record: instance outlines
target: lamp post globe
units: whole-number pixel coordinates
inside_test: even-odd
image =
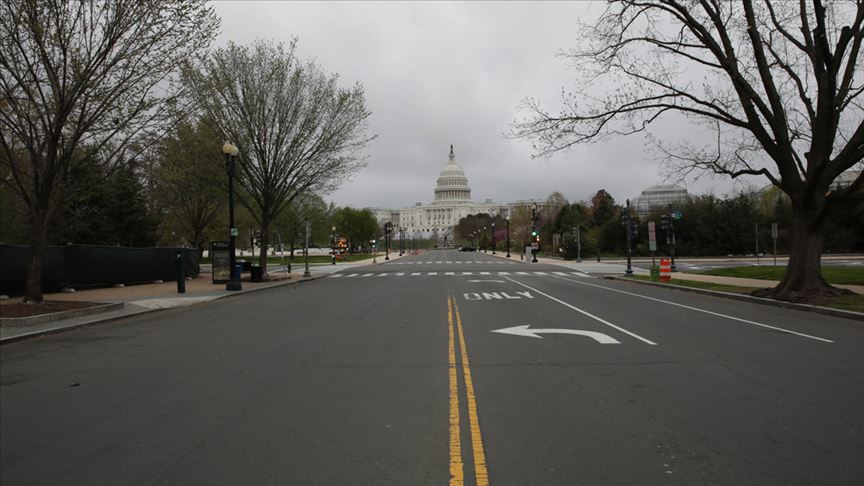
[[[234,202],[233,198],[234,190],[233,182],[236,168],[236,158],[239,152],[238,148],[229,142],[225,141],[222,148],[226,167],[226,172],[228,177],[229,205],[229,280],[226,284],[226,290],[233,291],[242,289],[239,272],[236,263],[236,237],[238,232],[235,226],[235,221]]]

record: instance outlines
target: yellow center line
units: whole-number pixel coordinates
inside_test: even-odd
[[[461,448],[459,407],[458,396],[457,370],[454,335],[453,308],[450,297],[448,296],[449,365],[449,432],[450,446],[449,450],[450,464],[450,486],[462,486],[464,483],[464,477]]]
[[[479,424],[479,420],[473,384],[470,369],[470,365],[465,341],[460,313],[454,298],[450,297],[454,309],[457,323],[463,373],[467,397],[468,411],[470,426],[476,486],[488,486],[489,482],[484,448]]]

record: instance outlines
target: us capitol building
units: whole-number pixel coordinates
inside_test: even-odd
[[[434,201],[428,204],[417,202],[415,206],[401,209],[366,208],[373,212],[381,225],[389,221],[394,225],[394,234],[400,227],[404,229],[406,240],[412,236],[436,239],[439,246],[453,245],[453,230],[461,218],[474,214],[484,213],[494,216],[509,217],[512,208],[521,205],[533,205],[544,206],[542,201],[520,201],[513,203],[496,203],[487,198],[482,204],[471,201],[471,189],[464,171],[457,163],[452,145],[451,144],[448,162],[440,172],[434,191]],[[397,233],[394,239],[400,238]]]

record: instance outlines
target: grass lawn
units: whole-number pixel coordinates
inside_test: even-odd
[[[739,267],[720,268],[703,271],[698,273],[710,275],[759,279],[774,280],[781,280],[785,272],[786,266],[743,266]],[[822,274],[826,281],[832,284],[864,285],[864,268],[840,267],[833,267],[822,267]]]
[[[684,287],[696,288],[742,294],[750,294],[758,288],[735,286],[696,281],[682,280],[677,280],[673,278],[668,284]],[[821,301],[814,304],[819,306],[864,313],[864,295],[853,295],[832,298]],[[633,276],[628,278],[645,281],[651,281],[650,276]]]

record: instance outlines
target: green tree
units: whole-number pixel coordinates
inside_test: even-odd
[[[46,234],[47,243],[63,244],[68,243],[131,246],[154,246],[157,242],[158,221],[156,211],[143,180],[142,170],[136,162],[124,163],[109,172],[103,164],[92,161],[77,166],[71,175],[72,186],[64,191],[68,196],[57,210],[57,224],[53,224]]]
[[[308,193],[297,197],[275,221],[274,227],[281,236],[283,245],[287,245],[293,260],[295,248],[304,248],[306,235],[306,222],[309,221],[310,229],[309,241],[310,245],[318,241],[328,238],[332,220],[331,208],[319,195]]]
[[[365,92],[359,84],[346,89],[337,85],[338,75],[326,73],[312,61],[301,62],[295,54],[296,40],[287,45],[258,40],[250,46],[241,46],[230,42],[195,65],[189,65],[184,71],[184,81],[191,89],[208,122],[239,147],[238,170],[239,200],[256,220],[261,233],[262,248],[268,248],[271,224],[298,196],[311,192],[323,194],[333,189],[366,164],[359,155],[375,137],[366,136],[367,121],[370,114],[365,105]],[[266,251],[261,253],[260,262],[266,273]]]
[[[162,226],[171,232],[179,234],[182,240],[187,241],[202,255],[208,235],[227,233],[227,222],[216,219],[225,212],[227,204],[227,176],[224,168],[219,135],[204,123],[182,122],[176,126],[160,144],[156,164],[149,169],[149,177],[152,182],[154,199],[160,204],[163,217]]]
[[[67,199],[71,176],[77,167],[96,157],[118,165],[129,160],[137,147],[132,142],[161,131],[176,119],[180,93],[173,90],[171,80],[180,64],[208,46],[218,33],[219,21],[210,6],[198,0],[143,2],[137,0],[87,1],[6,0],[0,4],[0,94],[0,164],[11,177],[0,179],[19,196],[28,210],[30,258],[27,269],[24,302],[42,302],[42,251],[58,209]]]
[[[733,1],[625,0],[611,3],[596,22],[584,26],[578,38],[588,40],[567,54],[585,77],[585,90],[607,83],[614,88],[602,94],[579,92],[563,96],[564,108],[549,113],[532,100],[524,102],[529,118],[514,125],[514,135],[534,140],[538,155],[547,155],[583,143],[649,131],[655,121],[676,116],[710,130],[716,143],[706,144],[651,138],[674,172],[705,171],[734,178],[750,175],[761,176],[788,195],[792,207],[790,259],[779,286],[759,294],[784,300],[816,300],[823,296],[849,293],[829,285],[820,272],[828,218],[861,205],[864,200],[864,171],[858,174],[851,186],[831,191],[832,182],[864,160],[864,106],[861,101],[862,42],[864,38],[864,2],[783,2],[748,0]],[[696,82],[693,73],[698,77],[711,82]]]
[[[349,207],[339,208],[335,213],[333,220],[336,227],[337,234],[346,238],[350,252],[353,252],[356,247],[368,247],[369,241],[378,237],[382,232],[373,213],[367,209],[357,209]]]

